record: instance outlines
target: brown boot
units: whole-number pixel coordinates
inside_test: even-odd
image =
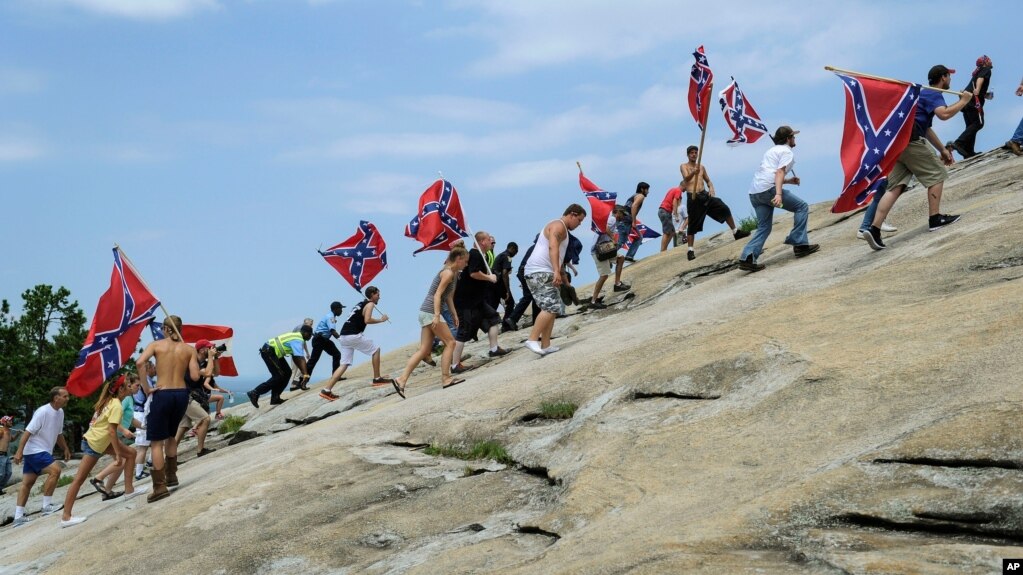
[[[165,456],[165,469],[166,483],[167,487],[173,487],[178,485],[179,483],[176,473],[177,469],[177,457]]]
[[[153,487],[153,492],[147,496],[147,501],[150,503],[160,500],[169,496],[170,492],[167,488],[165,474],[165,470],[159,470],[154,468],[151,472],[151,476]]]

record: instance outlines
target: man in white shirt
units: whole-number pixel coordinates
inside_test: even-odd
[[[47,515],[60,510],[63,506],[51,504],[51,498],[57,485],[61,469],[52,456],[54,445],[59,443],[64,453],[64,461],[70,460],[71,453],[62,434],[64,416],[63,407],[68,403],[69,395],[64,387],[55,387],[50,390],[50,402],[38,408],[34,413],[21,438],[17,452],[13,459],[15,464],[21,464],[24,460],[22,481],[18,496],[15,511],[14,526],[20,526],[28,521],[25,510],[30,491],[39,475],[44,473],[48,475],[43,488],[43,501],[42,514]]]
[[[819,244],[810,244],[807,235],[807,227],[809,208],[808,204],[789,190],[783,189],[783,184],[800,185],[800,179],[794,175],[786,179],[787,173],[793,171],[795,138],[799,132],[788,126],[780,126],[773,137],[775,145],[766,152],[752,182],[750,190],[750,200],[757,217],[757,227],[750,240],[741,252],[739,270],[751,272],[762,271],[765,266],[756,262],[772,229],[773,213],[775,206],[794,213],[793,228],[783,243],[793,246],[795,257],[803,257],[819,250]]]

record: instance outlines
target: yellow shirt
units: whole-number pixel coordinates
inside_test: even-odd
[[[121,402],[114,396],[107,403],[99,415],[92,423],[89,429],[84,436],[88,443],[90,448],[99,453],[103,453],[110,445],[112,438],[110,431],[109,425],[112,424],[116,427],[121,421],[123,410]]]

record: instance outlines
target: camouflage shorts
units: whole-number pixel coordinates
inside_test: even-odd
[[[534,272],[534,273],[526,275],[527,285],[534,300],[541,310],[557,315],[561,312],[562,304],[558,290],[554,285],[554,274],[550,272]]]

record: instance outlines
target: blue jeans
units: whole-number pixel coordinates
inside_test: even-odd
[[[885,179],[879,186],[873,197],[872,201],[868,207],[865,213],[859,229],[861,231],[865,231],[869,229],[873,223],[880,200],[885,194],[887,186],[887,179]]]
[[[775,194],[775,187],[766,191],[750,195],[750,201],[757,217],[757,227],[750,240],[743,249],[741,253],[741,260],[753,255],[755,261],[763,251],[763,247],[772,229],[774,207],[771,202]],[[782,209],[794,213],[794,221],[792,229],[783,243],[791,245],[807,245],[809,242],[806,230],[808,221],[809,208],[807,203],[791,192],[783,188],[782,193]]]
[[[616,225],[616,229],[618,236],[617,242],[619,248],[625,245],[632,230],[632,223],[624,224],[619,221]],[[642,242],[642,237],[638,237],[631,245],[626,254],[626,257],[630,258],[634,258]]]
[[[1023,145],[1023,120],[1022,118],[1014,133],[1011,140]]]
[[[7,483],[10,479],[12,475],[12,463],[9,455],[5,454],[0,455],[0,492],[4,489]]]

